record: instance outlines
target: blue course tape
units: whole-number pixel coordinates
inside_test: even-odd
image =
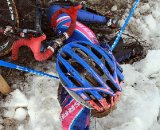
[[[52,78],[59,79],[59,77],[52,75],[39,71],[28,68],[21,66],[11,63],[1,60],[0,61],[0,66],[6,67],[9,68],[15,69],[27,72],[38,75],[43,76],[49,77]]]
[[[134,3],[134,4],[125,22],[121,29],[114,42],[111,47],[111,51],[113,51],[115,47],[116,47],[118,43],[120,38],[121,38],[121,36],[124,31],[132,16],[140,0],[136,0]]]

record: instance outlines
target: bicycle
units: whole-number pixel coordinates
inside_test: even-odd
[[[0,57],[5,55],[9,53],[11,50],[15,42],[21,39],[22,39],[26,42],[28,42],[27,39],[29,39],[29,40],[33,37],[37,37],[44,36],[43,40],[46,40],[46,37],[41,28],[42,16],[45,9],[46,8],[42,8],[40,0],[36,0],[35,9],[36,7],[35,16],[35,29],[23,29],[19,28],[19,23],[20,19],[18,15],[18,12],[15,1],[13,0],[2,0],[1,3],[5,3],[6,4],[6,8],[8,7],[8,9],[2,9],[0,10],[4,11],[0,13],[1,18],[0,31]],[[72,31],[68,31],[70,36],[74,29],[74,28],[76,20],[75,14],[74,16],[69,14],[72,20],[71,28],[67,29]],[[61,0],[63,1],[53,2],[49,4],[60,4],[68,6],[72,5],[72,3],[70,2],[66,3],[66,1],[65,1]],[[64,12],[69,13],[68,9],[63,9],[58,12],[57,13],[55,17],[59,18],[58,17],[59,15]],[[10,16],[10,22],[8,17],[5,18],[4,16]],[[60,45],[55,45],[55,49],[56,48]],[[56,20],[54,20],[54,25],[56,22]],[[54,38],[52,35],[52,40],[54,40]],[[43,51],[47,46],[44,47],[41,48],[44,48]],[[64,38],[61,39],[65,40]],[[44,44],[42,45],[45,45],[45,41]],[[50,39],[49,36],[48,39]],[[8,22],[5,22],[6,21]],[[56,36],[55,37],[56,39]],[[51,52],[50,53],[51,55]]]
[[[1,0],[0,3],[2,6],[4,3],[6,7],[2,7],[0,14],[0,20],[2,21],[0,25],[0,57],[5,55],[9,53],[11,50],[12,46],[17,39],[24,38],[30,38],[30,35],[38,35],[35,33],[40,33],[36,31],[37,27],[36,27],[33,29],[20,29],[23,28],[19,25],[21,25],[21,19],[18,14],[17,1],[19,0]],[[55,4],[67,6],[75,6],[79,4],[79,3],[64,0],[54,1],[56,2],[51,1],[47,2],[47,4],[45,5],[49,6]],[[82,4],[84,8],[90,11],[99,14],[103,15],[102,14],[99,10],[97,12],[92,6],[88,5],[83,1],[81,4]],[[42,7],[42,3],[44,7],[45,0],[42,0],[44,1],[39,0],[39,7],[38,7],[41,12],[45,12],[45,11],[47,8]],[[44,14],[40,13],[39,17],[38,15],[39,22],[36,22],[35,25],[40,27],[40,28],[44,26],[41,26],[41,22],[43,17],[42,15]],[[53,35],[51,36],[53,40],[56,39],[56,35],[53,34],[53,30],[52,33]],[[31,3],[28,5],[35,8],[37,7],[36,3],[35,5],[31,5]],[[11,19],[11,21],[9,22],[2,22],[4,21],[8,21]],[[13,17],[14,15],[14,21],[13,19],[12,21],[11,16]],[[10,18],[6,17],[6,18],[3,16],[10,16]],[[49,38],[47,33],[47,39],[50,39],[50,36]],[[45,31],[45,28],[41,29]],[[31,0],[27,1],[27,2],[31,2],[30,1]],[[34,16],[37,17],[37,14]],[[26,22],[26,19],[23,21]],[[40,25],[40,26],[38,25],[39,23]],[[49,36],[51,34],[50,32]],[[35,20],[37,19],[36,17]],[[33,19],[32,21],[34,21]],[[45,45],[44,43],[43,45]],[[11,4],[8,4],[9,3]],[[5,15],[2,15],[3,14]],[[46,35],[46,32],[45,33]]]
[[[10,30],[11,27],[16,28],[14,27],[19,27],[19,19],[18,12],[16,6],[15,0],[1,0],[0,3],[0,4],[2,8],[0,10],[0,22],[1,20],[0,25],[0,57],[5,55],[10,52],[14,39],[13,38],[6,35],[6,32]],[[5,27],[7,28],[4,28]]]

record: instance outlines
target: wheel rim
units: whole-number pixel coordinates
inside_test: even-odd
[[[11,39],[12,38],[10,38],[4,34],[4,29],[5,31],[6,26],[19,27],[19,19],[16,6],[14,0],[0,0],[1,9],[0,10],[0,56],[2,56],[10,52],[12,46]]]

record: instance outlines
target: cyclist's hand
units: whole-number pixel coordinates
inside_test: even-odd
[[[52,43],[52,45],[48,46],[48,50],[49,49],[53,50],[51,51],[55,53],[56,52],[63,46],[64,39],[65,40],[69,38],[65,35],[67,33],[63,33],[65,34],[58,36],[60,37],[56,39],[51,41]]]

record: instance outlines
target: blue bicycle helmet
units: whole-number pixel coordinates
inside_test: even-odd
[[[85,106],[89,108],[94,109],[100,112],[102,112],[106,110],[106,109],[110,109],[117,101],[122,90],[121,85],[122,82],[124,78],[122,73],[122,69],[115,59],[111,52],[109,50],[105,50],[101,47],[97,45],[94,44],[81,41],[82,42],[72,42],[67,44],[60,49],[57,55],[56,66],[57,71],[64,88],[69,92],[69,94],[73,96],[73,98]]]

